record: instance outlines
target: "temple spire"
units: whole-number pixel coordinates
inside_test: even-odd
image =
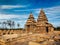
[[[34,19],[32,12],[30,12],[30,15],[28,19]]]
[[[39,22],[42,21],[47,22],[48,21],[46,16],[42,8],[41,10],[38,17],[37,21]]]
[[[32,13],[33,12],[31,12],[28,18],[27,22],[36,22]]]

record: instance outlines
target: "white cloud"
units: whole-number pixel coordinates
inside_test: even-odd
[[[16,22],[18,22],[23,23],[24,21],[24,23],[28,20],[20,20]]]
[[[54,13],[55,14],[60,12],[60,6],[55,6],[55,7],[43,8],[43,10],[44,10],[46,14],[53,14]],[[39,13],[41,9],[36,9],[35,13]]]
[[[0,5],[0,8],[3,9],[10,9],[15,8],[19,8],[28,7],[24,5]]]
[[[15,15],[11,14],[12,15],[8,14],[0,14],[0,19],[8,19],[15,18],[19,18],[20,16],[19,15]]]
[[[23,19],[28,18],[29,15],[28,14],[26,15],[21,15],[9,14],[0,14],[0,19],[10,19],[14,18]]]
[[[49,17],[54,18],[52,17],[56,16],[60,14],[60,6],[55,6],[55,7],[43,8],[43,10],[44,10],[46,15]],[[35,13],[39,13],[41,9],[36,9]]]
[[[57,15],[55,14],[60,13],[60,6],[55,6],[57,7],[52,7],[44,9],[46,12],[46,14]]]

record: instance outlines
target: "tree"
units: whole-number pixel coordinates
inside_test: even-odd
[[[12,21],[12,28],[15,28],[15,23],[16,22]]]
[[[18,23],[17,25],[19,29],[20,25],[20,24]]]
[[[4,22],[2,22],[3,28],[6,29],[7,28],[6,25],[7,24],[4,20]]]
[[[7,23],[10,28],[10,30],[12,26],[11,21],[12,20],[8,20]]]
[[[55,27],[54,29],[58,31],[60,31],[60,27]]]

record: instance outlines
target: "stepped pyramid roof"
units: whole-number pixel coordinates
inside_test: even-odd
[[[37,21],[48,21],[48,20],[42,8],[41,10],[38,17]]]
[[[30,13],[30,17],[29,15],[28,19],[26,23],[36,23],[36,20],[35,22],[34,17],[32,13]]]

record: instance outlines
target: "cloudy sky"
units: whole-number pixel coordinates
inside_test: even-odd
[[[36,20],[38,17],[39,13],[42,7],[43,9],[44,10],[47,17],[49,21],[49,23],[50,23],[54,25],[54,27],[60,26],[60,0],[0,0],[0,22],[3,21],[8,20],[12,20],[16,22],[16,23],[20,23],[20,27],[24,27],[24,25],[30,13],[31,12],[32,12]]]

